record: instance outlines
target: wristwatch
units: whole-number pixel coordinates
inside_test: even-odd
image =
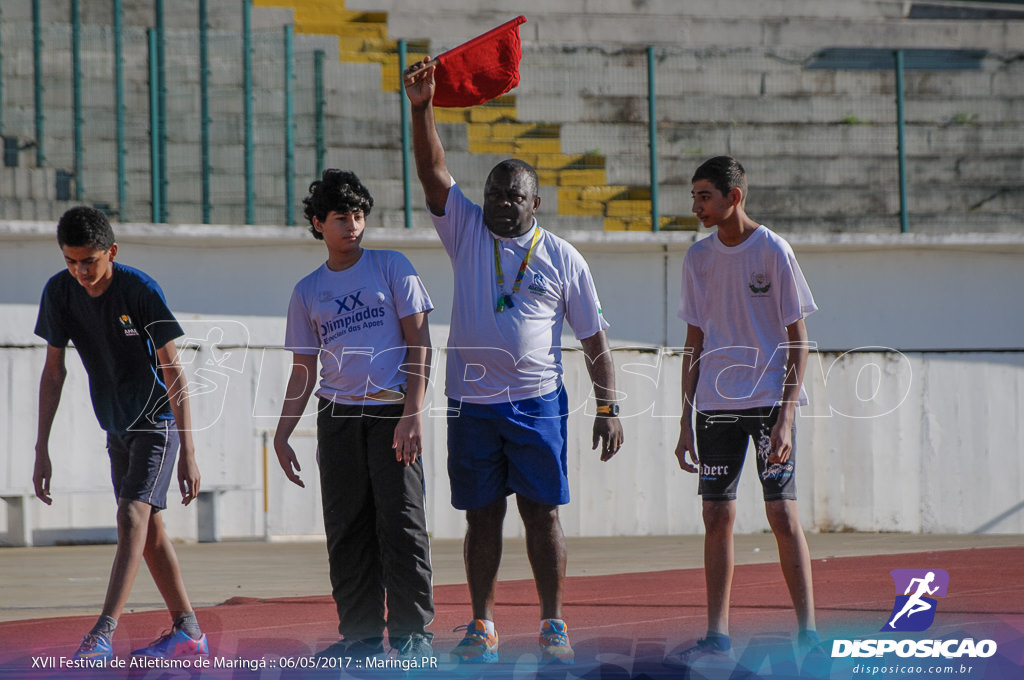
[[[618,403],[610,403],[612,404],[601,405],[597,407],[597,414],[600,416],[618,417],[620,410]]]

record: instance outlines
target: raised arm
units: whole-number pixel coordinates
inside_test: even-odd
[[[187,378],[179,361],[174,341],[170,341],[156,351],[166,382],[170,408],[174,417],[179,434],[179,453],[177,471],[178,482],[183,504],[187,505],[198,496],[200,485],[200,475],[193,442],[187,382]]]
[[[413,147],[418,177],[421,183],[429,209],[436,215],[444,215],[451,181],[451,176],[447,168],[444,149],[435,125],[433,108],[433,98],[435,89],[434,70],[436,63],[428,57],[421,62],[414,64],[405,70],[403,77],[406,93],[411,103]]]
[[[599,332],[581,341],[587,361],[587,367],[593,386],[598,407],[609,406],[616,403],[614,364],[604,331]],[[593,443],[592,448],[596,449],[599,443],[602,443],[601,460],[606,461],[612,458],[621,448],[623,441],[623,433],[620,421],[616,415],[598,413],[593,424]]]
[[[317,355],[293,353],[293,362],[280,417],[274,438],[275,451],[280,464],[288,479],[302,488],[304,484],[297,474],[301,469],[294,451],[288,441],[297,426],[317,382]]]
[[[50,484],[52,473],[52,467],[48,450],[48,442],[56,412],[58,407],[67,371],[65,362],[66,348],[53,346],[48,344],[39,390],[37,436],[33,476],[33,480],[36,496],[48,505],[52,504],[52,498],[50,494]]]

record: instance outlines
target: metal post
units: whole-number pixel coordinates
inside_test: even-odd
[[[123,9],[122,0],[114,0],[114,36],[115,109],[116,127],[118,215],[121,221],[127,221],[126,208],[127,181],[126,176],[125,111],[124,75],[123,56]]]
[[[157,113],[157,139],[159,178],[158,190],[160,210],[158,214],[159,218],[158,222],[163,223],[167,222],[167,187],[168,183],[167,162],[166,131],[166,83],[164,4],[163,0],[155,0],[156,53]]]
[[[32,6],[33,24],[33,73],[34,105],[36,145],[36,167],[44,167],[46,163],[44,131],[45,125],[45,118],[43,110],[43,96],[42,47],[41,22],[42,24],[40,0],[33,0]]]
[[[152,206],[151,219],[154,223],[160,223],[162,211],[160,192],[161,177],[160,172],[160,156],[158,135],[156,131],[158,126],[158,110],[159,102],[158,92],[157,37],[155,29],[147,29],[149,53],[150,123],[151,129],[150,142],[151,202]]]
[[[398,43],[399,55],[399,93],[401,112],[401,138],[402,160],[402,178],[404,213],[404,228],[412,228],[412,208],[410,180],[410,136],[409,111],[410,105],[404,91],[403,74],[407,64],[407,42],[402,38]]]
[[[660,228],[659,196],[658,189],[659,181],[657,151],[657,126],[656,103],[655,58],[654,47],[650,45],[647,49],[648,77],[648,106],[649,128],[649,147],[650,189],[652,231],[657,232]]]
[[[906,159],[904,105],[904,54],[902,50],[895,50],[895,72],[896,88],[898,151],[899,177],[900,219],[900,229],[901,233],[909,232],[907,196]]]
[[[246,224],[254,224],[255,185],[253,154],[254,156],[253,125],[253,94],[251,48],[251,8],[249,0],[242,0],[243,12],[243,52],[244,74],[244,161],[245,183],[245,218]]]
[[[2,135],[4,130],[3,115],[3,75],[2,77],[3,69],[2,67],[3,63],[3,56],[2,48],[0,48],[0,135]],[[2,7],[0,7],[0,28],[3,24],[3,16]],[[2,43],[2,36],[0,36],[0,43]]]
[[[314,118],[316,160],[316,174],[318,178],[322,175],[325,165],[326,148],[324,130],[325,101],[323,76],[324,64],[324,52],[318,49],[314,53]]]
[[[212,206],[210,180],[211,173],[210,152],[210,130],[209,79],[210,73],[208,35],[208,17],[207,0],[200,0],[199,5],[200,74],[200,87],[201,109],[200,113],[201,155],[201,183],[202,223],[207,224],[211,223]]]
[[[293,67],[293,27],[285,24],[284,31],[284,81],[285,103],[285,221],[287,226],[295,226],[294,191],[295,177],[294,104],[293,82],[294,78]]]
[[[263,509],[264,539],[269,541],[270,535],[269,508],[269,484],[268,461],[268,433],[265,429],[261,434],[262,444],[262,462],[263,484]]]
[[[84,159],[83,144],[83,129],[84,121],[82,103],[81,37],[80,8],[80,0],[71,0],[72,42],[73,112],[73,146],[75,190],[74,195],[76,201],[81,201],[83,196]]]

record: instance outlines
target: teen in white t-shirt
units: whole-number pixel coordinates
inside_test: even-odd
[[[684,259],[679,315],[685,322],[703,329],[705,349],[700,362],[701,379],[697,385],[696,408],[703,411],[779,405],[782,398],[788,343],[786,327],[818,310],[789,243],[761,224],[738,246],[726,246],[715,233],[690,247]],[[806,405],[807,397],[801,384],[798,404]]]
[[[705,226],[718,228],[715,234],[691,246],[685,257],[679,315],[688,323],[682,381],[683,411],[675,454],[681,469],[697,474],[705,532],[705,571],[708,608],[706,635],[693,646],[665,657],[666,665],[688,668],[705,656],[729,653],[728,617],[734,560],[732,539],[736,510],[736,490],[750,439],[754,439],[756,469],[761,483],[767,518],[777,542],[782,570],[796,611],[799,649],[806,651],[817,647],[810,557],[796,502],[795,408],[807,400],[802,386],[809,346],[803,318],[818,309],[788,243],[746,215],[747,179],[743,168],[733,157],[721,156],[702,163],[692,178],[693,211]]]

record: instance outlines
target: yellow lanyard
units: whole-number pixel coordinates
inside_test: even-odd
[[[495,312],[502,313],[506,307],[510,308],[514,307],[512,296],[519,290],[529,262],[540,235],[540,226],[535,226],[535,232],[528,250],[519,269],[510,294],[503,294],[504,278],[501,262],[498,240],[494,238],[494,256],[499,296]]]

